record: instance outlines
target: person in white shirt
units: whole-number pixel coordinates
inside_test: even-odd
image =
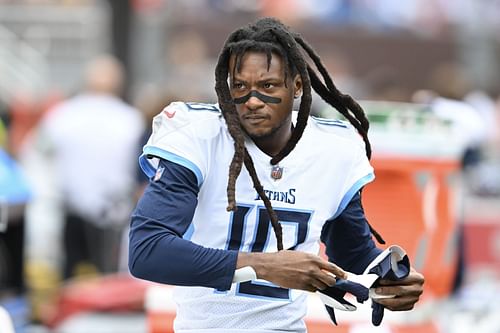
[[[115,272],[118,264],[121,234],[126,227],[134,202],[135,180],[137,159],[136,154],[140,139],[144,129],[143,118],[140,111],[129,105],[119,98],[124,78],[124,73],[121,63],[111,55],[102,55],[91,61],[85,71],[85,91],[55,106],[44,118],[39,126],[37,140],[54,167],[56,174],[56,185],[60,195],[65,212],[64,235],[64,252],[65,256],[64,277],[69,278],[81,267],[95,268],[100,273]]]

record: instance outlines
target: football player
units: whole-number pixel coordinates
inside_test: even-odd
[[[129,266],[133,275],[140,278],[177,286],[174,295],[177,303],[176,332],[305,332],[306,291],[322,290],[334,285],[337,278],[347,278],[346,271],[361,273],[382,251],[375,246],[371,236],[381,239],[368,224],[362,208],[360,190],[375,178],[369,161],[371,150],[367,134],[368,122],[362,109],[352,98],[339,92],[316,54],[303,38],[275,19],[265,18],[231,33],[222,49],[215,71],[218,105],[176,102],[166,107],[153,121],[153,132],[140,159],[141,166],[151,179],[131,219]],[[396,296],[376,300],[391,311],[412,309],[422,292],[423,276],[412,269],[407,276],[399,281],[381,280],[376,293]],[[309,117],[312,89],[348,119],[350,123]],[[329,262],[318,256],[320,241],[325,242]],[[303,50],[310,57],[323,78],[324,84],[302,54]],[[292,111],[295,98],[301,98],[299,111]]]

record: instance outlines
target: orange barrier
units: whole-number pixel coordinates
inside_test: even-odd
[[[98,277],[74,279],[66,284],[60,291],[54,304],[46,304],[42,316],[42,322],[49,327],[54,328],[68,318],[78,313],[85,312],[99,311],[106,312],[122,312],[137,311],[142,309],[145,297],[145,293],[153,283],[133,278],[128,273],[118,273]]]
[[[173,326],[173,322],[175,318],[175,312],[167,311],[166,312],[162,311],[147,311],[147,325],[149,333],[174,333]]]
[[[315,321],[311,322],[306,321],[308,333],[362,333],[376,332],[393,333],[438,333],[439,329],[437,325],[432,322],[420,324],[404,325],[383,325],[381,329],[373,326],[369,323],[362,323],[346,325],[342,324],[335,326],[331,323]]]
[[[410,257],[413,266],[426,276],[425,293],[430,294],[437,298],[446,297],[451,289],[457,265],[457,220],[454,193],[456,184],[454,180],[459,170],[459,162],[451,159],[443,160],[436,159],[379,157],[373,159],[372,163],[376,171],[376,180],[371,184],[367,186],[363,193],[363,202],[366,214],[372,226],[382,234],[388,244],[397,244],[405,248]]]
[[[176,313],[176,307],[172,298],[172,287],[167,285],[151,285],[146,292],[144,305],[147,317],[148,333],[173,333],[173,323]]]

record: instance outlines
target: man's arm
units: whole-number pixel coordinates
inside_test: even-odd
[[[168,161],[161,160],[159,167],[165,168],[159,180],[150,181],[132,216],[130,234],[129,269],[134,276],[157,282],[176,285],[209,287],[224,290],[230,288],[235,269],[250,265],[256,272],[258,278],[265,279],[283,287],[314,291],[334,284],[335,279],[329,272],[337,276],[345,277],[345,273],[334,264],[330,263],[315,255],[296,251],[283,251],[272,253],[246,253],[227,250],[206,248],[182,238],[190,226],[197,203],[198,187],[196,177],[189,169]]]
[[[282,250],[282,251],[271,253],[244,253],[240,252],[238,256],[237,268],[248,266],[252,267],[256,272],[258,278],[264,279],[285,288],[306,290],[313,292],[317,290],[322,290],[335,284],[335,277],[347,278],[346,273],[335,264],[327,261],[316,255],[300,251]]]
[[[203,247],[182,238],[191,224],[197,202],[198,187],[196,177],[189,169],[165,160],[160,160],[159,166],[164,169],[159,179],[150,181],[131,218],[131,227],[129,237],[129,269],[135,277],[162,283],[177,285],[210,287],[225,290],[230,288],[236,265],[237,252]]]
[[[326,248],[326,253],[330,261],[333,262],[346,270],[357,274],[361,274],[371,261],[377,257],[383,250],[377,248],[372,238],[362,205],[359,191],[354,196],[341,214],[334,219],[326,222],[321,233],[321,239]]]

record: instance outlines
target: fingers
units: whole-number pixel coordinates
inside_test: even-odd
[[[328,262],[318,257],[315,256],[310,258],[311,260],[310,265],[306,274],[302,276],[303,278],[303,287],[299,289],[304,289],[309,291],[314,292],[318,290],[323,290],[330,286],[334,285],[336,281],[336,277],[339,275],[343,276],[347,274],[337,266]]]
[[[301,289],[313,292],[326,289],[326,288],[335,284],[335,278],[328,273],[317,270],[315,272],[311,272],[308,274],[301,277],[303,278],[298,278],[295,282],[295,289]]]
[[[423,275],[419,273],[412,269],[407,277],[401,280],[396,281],[390,280],[386,280],[382,279],[378,281],[381,286],[402,285],[411,285],[416,284],[423,285],[425,281]]]
[[[392,311],[405,311],[413,309],[414,305],[418,301],[418,297],[399,297],[399,296],[394,298],[378,299],[371,300],[382,305],[388,309]]]
[[[382,280],[379,281],[380,284],[379,287],[375,288],[375,293],[383,295],[396,295],[396,297],[404,297],[408,296],[413,297],[418,297],[422,294],[423,290],[423,284],[424,282],[422,274],[416,273],[411,274],[406,278],[398,281]]]
[[[420,296],[423,292],[424,276],[412,269],[408,277],[402,280],[398,281],[381,280],[379,287],[375,288],[375,293],[382,295],[395,295],[395,298],[374,299],[374,301],[393,311],[404,311],[413,309],[415,303],[419,300]]]
[[[258,271],[258,277],[265,279],[285,288],[300,289],[310,291],[322,290],[335,284],[336,277],[347,278],[347,273],[334,264],[327,261],[316,255],[298,251],[291,251],[286,250],[273,253],[263,254],[259,264],[256,266],[260,265],[264,267]]]
[[[323,290],[328,287],[334,285],[336,281],[336,275],[327,270],[321,267],[325,267],[324,260],[318,257],[313,259],[313,264],[310,268],[308,273],[306,275],[306,282],[308,286],[307,290],[310,291]]]
[[[347,279],[347,273],[342,269],[338,266],[333,263],[321,259],[319,264],[321,269],[331,273],[335,276],[343,279]]]
[[[347,273],[339,267],[332,263],[322,259],[318,257],[317,263],[319,268],[318,273],[314,275],[314,280],[313,284],[317,290],[323,290],[328,287],[334,285],[336,281],[336,277],[347,279]]]
[[[316,288],[319,290],[322,290],[330,286],[331,286],[335,285],[336,279],[335,275],[329,272],[324,270],[320,270],[318,274],[316,275],[317,283],[320,285]]]
[[[314,292],[318,290],[323,290],[335,284],[335,280],[333,280],[333,284],[329,283],[326,283],[319,279],[317,279],[313,281],[312,282],[313,287],[308,291]]]
[[[422,294],[423,290],[419,285],[403,285],[399,286],[387,286],[379,287],[375,288],[375,293],[379,295],[396,295],[396,297],[418,297]]]
[[[416,285],[404,285],[400,286],[387,286],[375,288],[375,292],[380,295],[396,295],[392,298],[386,298],[374,299],[373,301],[385,306],[387,308],[394,311],[404,311],[412,309],[414,305],[418,300],[423,290],[420,286]]]

